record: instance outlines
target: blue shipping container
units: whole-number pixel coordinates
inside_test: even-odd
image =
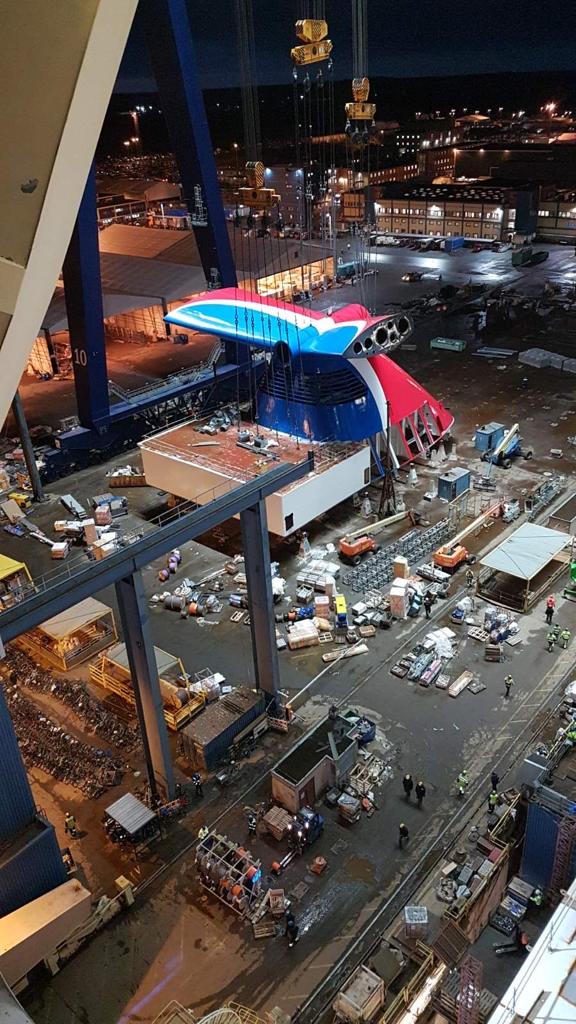
[[[235,739],[242,733],[259,717],[265,714],[265,691],[254,692],[246,688],[239,688],[230,694],[223,697],[214,704],[209,706],[181,732],[184,748],[187,755],[197,767],[204,767],[210,771],[226,753]]]
[[[527,818],[521,869],[521,877],[530,884],[546,889],[550,882],[556,847],[559,817],[539,804],[535,802],[529,804]],[[572,849],[571,865],[568,878],[565,884],[569,885],[576,876],[576,843]]]
[[[444,244],[444,252],[452,252],[456,250],[464,247],[465,241],[464,237],[457,236],[455,237],[449,237],[445,239]]]
[[[483,452],[490,451],[498,445],[504,436],[505,430],[504,425],[496,422],[491,422],[481,427],[477,428],[475,438],[475,448],[479,451]]]
[[[438,497],[442,500],[450,502],[462,494],[470,488],[471,475],[470,471],[459,468],[456,468],[447,472],[438,478]]]

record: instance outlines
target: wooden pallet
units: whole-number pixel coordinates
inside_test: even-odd
[[[365,639],[374,637],[376,634],[376,627],[370,624],[358,627],[358,633],[359,637]]]
[[[485,643],[489,638],[489,633],[481,627],[475,626],[470,626],[467,634],[469,638]]]
[[[491,662],[501,662],[503,654],[503,646],[500,644],[486,644],[484,654],[484,660]]]
[[[318,643],[321,645],[325,645],[333,642],[334,638],[331,631],[326,631],[328,632],[323,632],[319,633],[318,638]]]
[[[371,754],[365,763],[359,762],[351,769],[348,780],[348,786],[354,790],[358,795],[364,797],[376,787],[380,785],[384,776],[386,769],[385,763],[373,754]]]
[[[274,806],[262,817],[262,825],[266,832],[271,834],[278,842],[282,841],[287,831],[288,827],[292,822],[292,816],[282,807],[278,806]]]
[[[253,923],[253,929],[254,937],[257,939],[275,936],[277,927],[276,922],[272,919],[265,919]]]

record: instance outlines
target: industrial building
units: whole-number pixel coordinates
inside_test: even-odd
[[[502,184],[481,181],[475,184],[393,185],[384,187],[375,201],[377,227],[384,232],[448,237],[452,236],[503,241],[533,236],[536,228],[535,192],[527,187],[512,188]]]

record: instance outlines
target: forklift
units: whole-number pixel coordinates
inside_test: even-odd
[[[304,806],[294,816],[288,827],[288,836],[289,852],[279,861],[273,862],[271,869],[275,875],[280,875],[283,871],[297,856],[301,856],[322,834],[324,829],[324,820],[323,816],[308,806]]]

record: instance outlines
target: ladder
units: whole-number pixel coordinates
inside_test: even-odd
[[[550,881],[548,888],[548,895],[551,903],[556,904],[560,901],[561,891],[565,885],[568,877],[573,847],[576,839],[576,819],[568,817],[562,817],[558,827],[555,851]]]
[[[462,962],[459,973],[460,977],[459,994],[456,1017],[457,1024],[478,1024],[480,1011],[480,1000],[483,970],[482,963],[468,954]]]

